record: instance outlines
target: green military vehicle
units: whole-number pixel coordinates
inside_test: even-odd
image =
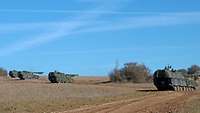
[[[48,77],[48,78],[51,83],[72,83],[73,81],[73,77],[80,76],[77,74],[66,74],[61,72],[55,71],[53,72],[49,72]]]
[[[171,66],[167,66],[167,67],[164,68],[166,69],[160,69],[156,71],[155,72],[153,76],[153,80],[154,84],[157,88],[159,90],[172,90],[177,91],[182,90],[184,91],[189,90],[187,91],[195,90],[197,86],[197,84],[195,80],[194,81],[195,76],[194,78],[195,75],[189,74],[179,71],[177,71],[171,68]]]
[[[9,71],[9,76],[12,78],[19,78],[20,80],[31,79],[39,79],[40,76],[39,75],[44,73],[42,72],[34,72],[24,71],[20,71],[12,70],[14,71]]]

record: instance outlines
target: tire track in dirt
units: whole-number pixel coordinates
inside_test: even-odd
[[[157,92],[155,94],[143,97],[133,99],[129,99],[125,100],[112,102],[99,105],[95,106],[84,107],[67,111],[59,113],[134,113],[155,113],[166,112],[174,110],[172,109],[171,109],[169,105],[173,105],[173,101],[175,103],[181,102],[183,99],[187,99],[184,97],[187,97],[187,93],[181,92]],[[166,107],[167,106],[169,107]],[[162,109],[163,108],[165,109]]]
[[[149,98],[145,100],[141,100],[141,101],[129,104],[126,105],[114,111],[109,112],[112,113],[163,113],[168,112],[173,110],[166,108],[168,109],[163,109],[163,107],[166,107],[166,103],[172,102],[172,100],[175,100],[179,98],[184,96],[186,94],[182,93],[179,93],[175,92],[175,93],[167,95],[162,95],[156,96],[152,98]]]
[[[94,113],[96,111],[100,112],[100,111],[104,110],[115,109],[117,106],[117,108],[122,105],[133,102],[140,101],[142,99],[153,97],[151,94],[150,96],[146,96],[141,98],[131,99],[117,101],[106,103],[100,105],[94,106],[83,107],[71,110],[70,110],[63,112],[57,112],[60,113]]]
[[[181,111],[184,111],[186,103],[187,104],[188,104],[188,100],[190,100],[190,99],[200,95],[200,93],[197,91],[193,92],[181,92],[183,93],[182,96],[180,96],[174,99],[172,99],[168,101],[162,103],[156,104],[152,107],[150,107],[145,110],[144,110],[141,112],[139,113],[153,113],[151,112],[156,113],[184,113]]]

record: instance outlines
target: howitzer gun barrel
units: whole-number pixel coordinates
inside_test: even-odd
[[[45,72],[32,72],[35,74],[43,74]]]

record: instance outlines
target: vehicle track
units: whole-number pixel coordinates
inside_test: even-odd
[[[95,106],[84,107],[76,109],[70,110],[63,112],[59,112],[62,113],[159,113],[178,112],[178,108],[182,106],[184,104],[184,100],[188,99],[190,96],[187,95],[191,95],[194,93],[186,92],[169,92],[165,91],[167,92],[157,92],[154,94],[138,98],[118,101],[107,103]]]

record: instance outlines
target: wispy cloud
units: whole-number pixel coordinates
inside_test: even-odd
[[[36,36],[27,39],[22,42],[16,42],[0,49],[0,56],[8,55],[24,50],[42,45],[42,44],[47,43],[60,38],[66,37],[73,34],[73,35],[81,33],[96,32],[115,30],[143,28],[152,27],[173,25],[191,23],[200,23],[200,12],[144,12],[126,12],[115,10],[120,8],[121,4],[120,0],[115,1],[105,5],[106,2],[100,2],[100,0],[97,0],[96,3],[99,4],[95,9],[83,11],[77,10],[38,10],[16,9],[0,9],[0,12],[16,12],[39,13],[81,13],[77,16],[68,21],[51,23],[29,23],[15,24],[11,24],[6,27],[0,27],[0,30],[19,30],[36,29],[40,28],[45,29],[53,29],[54,31],[42,33]],[[105,20],[104,24],[96,26],[93,22],[102,16],[106,16],[103,14],[126,14],[126,16],[118,19],[114,21],[110,20],[110,21]],[[91,0],[87,1],[91,3]]]
[[[19,31],[28,30],[41,29],[52,30],[59,29],[61,25],[62,26],[72,26],[77,24],[75,23],[81,23],[86,25],[86,23],[88,27],[83,27],[85,28],[80,30],[82,31],[76,31],[70,34],[73,34],[87,32],[98,32],[112,30],[128,29],[135,28],[153,27],[160,26],[170,26],[172,25],[183,24],[200,23],[200,12],[150,12],[131,12],[134,14],[142,14],[140,15],[128,15],[130,16],[123,18],[125,17],[118,18],[116,21],[108,20],[89,19],[84,17],[80,18],[75,18],[73,19],[75,20],[66,22],[67,21],[58,22],[42,22],[34,23],[36,22],[30,23],[18,23],[0,24],[0,29],[1,33],[5,32],[6,31]],[[99,17],[96,15],[90,15],[90,17]],[[123,12],[121,13],[125,13],[127,12]]]
[[[83,23],[82,20],[86,19],[89,20],[93,20],[99,17],[101,15],[99,14],[93,15],[83,14],[76,17],[73,19],[76,20],[76,24],[72,24],[71,28],[66,25],[61,24],[59,27],[55,32],[40,34],[36,37],[33,37],[29,40],[25,40],[22,42],[17,42],[14,44],[9,44],[13,46],[8,46],[0,49],[1,52],[0,55],[1,56],[9,55],[14,53],[20,51],[34,47],[44,43],[46,43],[56,39],[60,38],[64,36],[66,36],[72,33],[77,29],[81,28],[81,27],[90,25],[92,23],[89,21]],[[93,10],[100,9],[105,9],[108,7],[102,6],[101,5],[97,8]],[[71,21],[66,22],[69,23],[71,23]],[[20,10],[23,11],[25,10]]]
[[[104,55],[116,54],[130,53],[128,54],[134,53],[139,55],[141,54],[145,54],[152,53],[152,49],[154,51],[169,51],[169,50],[173,52],[177,51],[181,51],[196,50],[200,49],[200,47],[199,47],[195,45],[191,46],[191,45],[186,46],[184,45],[135,45],[131,47],[122,47],[110,48],[94,49],[84,50],[86,49],[77,50],[71,49],[67,49],[60,51],[61,50],[51,51],[39,51],[37,52],[37,56],[58,56],[75,55],[79,56],[82,55]],[[29,53],[26,53],[22,54],[19,55],[23,56],[33,56],[33,55]]]
[[[81,10],[43,10],[27,9],[0,9],[0,12],[9,13],[7,12],[14,13],[62,13],[60,14],[65,13],[76,14],[76,13],[81,14],[85,13],[83,14],[130,14],[127,12],[120,12],[114,11],[104,10],[106,11],[98,10],[92,10],[94,11],[88,10],[85,11]]]
[[[119,15],[163,15],[184,14],[182,15],[187,14],[200,14],[200,11],[186,12],[188,11],[182,12],[157,12],[141,11],[121,11],[105,9],[100,8],[98,9],[99,8],[91,10],[45,10],[29,9],[0,9],[0,12],[5,12],[5,13],[9,12],[14,13],[62,13],[60,14],[65,13],[74,14],[78,13],[76,14],[111,14],[116,15],[114,14]]]
[[[26,40],[23,42],[17,42],[14,44],[9,44],[13,46],[8,46],[0,49],[1,53],[0,56],[2,56],[12,54],[16,52],[34,47],[39,46],[44,43],[47,43],[56,39],[61,38],[65,36],[79,34],[79,33],[98,32],[107,31],[118,30],[129,29],[144,28],[153,27],[164,26],[168,26],[180,24],[184,24],[199,23],[200,25],[200,13],[196,12],[197,13],[191,12],[192,13],[186,12],[188,13],[169,13],[156,16],[155,15],[151,16],[140,16],[128,17],[121,19],[117,21],[111,22],[110,21],[106,22],[101,26],[92,26],[92,22],[90,21],[86,22],[81,20],[83,19],[81,18],[87,19],[96,18],[100,15],[86,16],[84,16],[80,18],[76,18],[77,21],[66,22],[56,23],[47,23],[44,25],[48,25],[59,26],[57,27],[58,29],[54,32],[41,34],[35,37],[32,37],[31,40]],[[29,24],[37,27],[41,27],[41,24]],[[24,24],[24,26],[30,27],[29,26],[29,25]],[[44,27],[48,28],[47,26]],[[91,27],[86,27],[89,26]]]
[[[91,28],[85,29],[80,31],[78,31],[82,33],[86,32],[95,32],[110,31],[127,29],[131,29],[146,28],[152,27],[169,26],[185,24],[200,24],[200,12],[190,12],[185,13],[181,12],[179,13],[160,13],[159,15],[141,16],[135,16],[129,17],[131,16],[121,19],[117,20],[119,21],[108,22],[101,26],[95,26]]]
[[[22,42],[16,42],[13,44],[9,44],[11,45],[0,49],[1,53],[0,56],[9,55],[11,54],[19,51],[28,49],[33,47],[38,46],[44,43],[50,42],[51,41],[62,37],[63,36],[69,35],[71,33],[70,31],[82,25],[81,23],[77,23],[75,26],[75,24],[71,24],[74,26],[60,26],[60,29],[56,31],[51,33],[47,33],[41,34],[35,37],[31,37],[30,40],[25,40]]]
[[[28,31],[37,30],[41,29],[45,31],[54,31],[60,29],[61,29],[62,26],[66,26],[66,28],[72,27],[73,26],[77,26],[77,23],[80,23],[85,24],[89,22],[82,20],[84,21],[80,20],[73,20],[71,21],[60,21],[44,22],[34,22],[30,23],[29,22],[21,23],[0,23],[0,34],[2,33],[6,33],[19,32],[19,31],[23,33],[23,32]],[[91,24],[99,24],[103,22],[104,21],[90,21]]]

